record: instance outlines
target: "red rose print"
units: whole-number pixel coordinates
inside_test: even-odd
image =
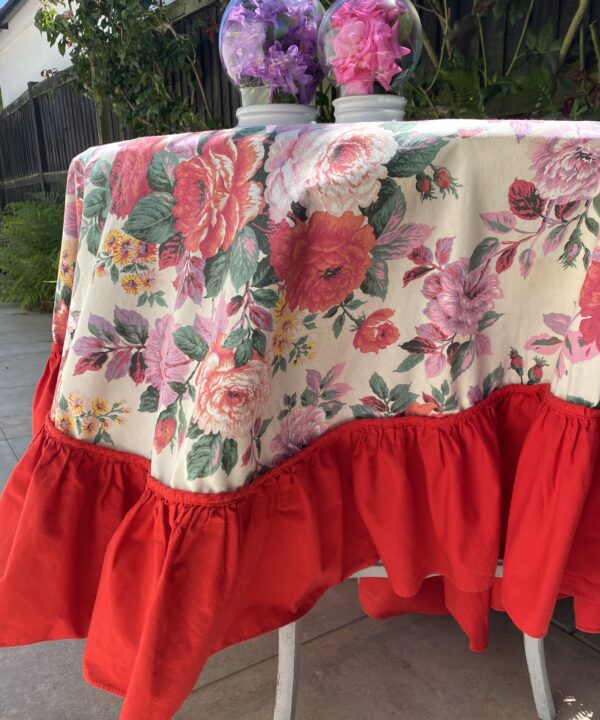
[[[300,308],[314,312],[328,309],[342,302],[347,295],[361,285],[371,264],[370,250],[376,245],[373,230],[365,221],[363,216],[347,212],[339,218],[324,212],[315,212],[307,223],[299,223],[292,228],[284,220],[271,237],[271,262],[277,276],[285,284],[287,302],[291,309]]]
[[[363,321],[355,335],[353,342],[354,347],[364,353],[368,353],[372,352],[377,353],[381,350],[396,342],[400,336],[400,332],[390,320],[395,311],[388,308],[384,308],[374,312]]]
[[[580,328],[581,337],[587,346],[595,342],[600,349],[600,262],[593,261],[588,270],[581,294],[580,301],[581,313],[584,319],[581,321]]]
[[[257,171],[263,158],[264,148],[259,138],[243,138],[234,143],[229,135],[217,134],[204,145],[201,155],[179,163],[175,171],[174,205],[173,212],[176,222],[176,231],[182,234],[186,248],[191,252],[201,251],[205,259],[214,256],[221,247],[226,250],[230,247],[239,229],[257,217],[264,207],[264,201],[261,185],[251,179]]]
[[[426,175],[419,175],[417,178],[417,188],[420,192],[425,193],[429,192],[431,189],[431,178]]]
[[[546,202],[540,196],[533,183],[523,180],[515,179],[509,190],[508,198],[511,211],[519,218],[529,220],[533,220],[541,216],[543,213]]]
[[[149,147],[144,153],[137,147],[133,149],[123,149],[118,152],[113,163],[110,178],[110,182],[112,197],[111,211],[119,218],[124,218],[129,215],[137,203],[139,199],[152,192],[147,180],[148,168],[156,148]]]
[[[176,420],[172,417],[167,417],[158,421],[155,430],[155,434],[154,445],[157,453],[161,453],[170,442],[174,436],[176,428]]]
[[[433,179],[435,184],[442,190],[448,190],[452,184],[450,175],[447,169],[442,167],[435,170]]]

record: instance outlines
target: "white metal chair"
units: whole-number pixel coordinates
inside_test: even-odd
[[[298,670],[300,655],[300,620],[279,629],[279,653],[276,698],[274,720],[294,720],[295,714],[298,683]],[[525,634],[524,638],[525,652],[536,709],[539,720],[555,720],[556,713],[548,677],[545,657],[544,640],[531,637]],[[370,577],[388,577],[384,564],[378,564],[355,573],[351,578]],[[502,561],[496,568],[496,577],[502,577],[503,572]]]

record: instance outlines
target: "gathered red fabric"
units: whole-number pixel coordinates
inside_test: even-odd
[[[368,614],[379,617],[406,612],[450,612],[465,630],[475,651],[486,647],[488,608],[504,606],[519,627],[531,635],[545,634],[554,602],[561,593],[574,594],[578,625],[585,630],[600,628],[600,595],[597,514],[600,510],[600,480],[595,473],[599,413],[551,397],[546,386],[503,387],[475,407],[453,416],[357,420],[337,427],[249,485],[227,494],[199,494],[169,488],[151,477],[147,460],[64,437],[48,420],[13,473],[0,500],[0,644],[9,645],[88,634],[83,671],[91,685],[125,696],[121,720],[169,720],[191,692],[208,657],[222,648],[285,625],[306,613],[327,589],[382,559],[390,578],[361,581],[361,599]],[[499,556],[505,558],[502,587],[495,574]]]
[[[60,368],[62,349],[60,345],[53,343],[49,356],[42,374],[36,386],[32,404],[32,436],[35,437],[42,428],[50,412],[57,382]]]
[[[107,544],[129,509],[143,492],[149,464],[140,458],[84,443],[64,436],[48,420],[14,469],[0,500],[0,646],[13,646],[48,640],[86,637]]]

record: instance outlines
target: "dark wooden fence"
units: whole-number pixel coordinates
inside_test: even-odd
[[[132,136],[107,107],[99,114],[92,101],[78,93],[71,71],[65,71],[44,81],[30,84],[26,93],[0,113],[0,209],[8,202],[23,199],[33,192],[60,188],[65,179],[70,160],[88,147],[104,142],[112,142]],[[238,94],[221,69],[218,52],[217,31],[225,3],[216,1],[174,22],[178,30],[194,37],[206,92],[213,114],[227,127],[235,124],[235,112],[239,104]],[[497,23],[490,17],[485,17],[484,27],[490,72],[506,70],[514,54],[519,34],[510,30],[508,19]],[[553,22],[558,33],[564,35],[580,0],[537,0],[530,24],[538,30]],[[421,13],[425,29],[439,52],[442,40],[437,22],[430,13]],[[453,19],[463,17],[472,12],[473,0],[449,0]],[[167,82],[184,98],[188,91],[182,80],[171,73]],[[588,19],[600,18],[600,0],[591,0]],[[199,116],[206,114],[199,97],[196,108]]]
[[[70,69],[37,83],[29,83],[28,90],[0,114],[0,209],[8,202],[25,199],[35,192],[62,189],[71,159],[84,150],[101,142],[108,143],[133,137],[131,133],[107,106],[98,111],[93,101],[79,93]],[[207,97],[213,115],[226,127],[235,124],[235,113],[240,103],[237,92],[221,69],[216,32],[224,9],[222,3],[213,3],[175,22],[176,29],[195,38],[197,54]],[[168,73],[167,83],[183,98],[189,90],[174,73]],[[206,109],[198,97],[196,111],[200,117],[204,117]]]

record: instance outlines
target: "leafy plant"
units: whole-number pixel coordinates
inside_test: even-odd
[[[95,100],[99,108],[107,101],[116,115],[136,134],[157,134],[198,130],[216,126],[204,89],[192,37],[177,33],[160,1],[146,0],[43,0],[35,18],[35,25],[63,55],[69,51],[76,77],[83,91]],[[208,120],[203,122],[196,109],[199,95]],[[194,29],[203,22],[197,20]]]
[[[424,38],[425,57],[408,87],[407,115],[414,118],[451,117],[505,117],[569,119],[600,119],[600,48],[596,23],[586,27],[585,20],[590,0],[581,0],[564,36],[558,36],[553,19],[538,31],[532,29],[532,17],[536,4],[547,6],[547,0],[473,0],[471,12],[459,18],[452,18],[447,0],[424,0],[416,3],[422,16],[433,13],[441,30],[442,43],[438,54],[426,34]],[[514,51],[503,67],[495,67],[491,59],[489,44],[500,22],[507,21],[506,32],[518,39]],[[491,32],[486,32],[486,22]]]
[[[0,272],[5,276],[0,282],[0,299],[11,302],[19,302],[22,308],[32,308],[51,309],[53,303],[57,268],[60,249],[64,208],[64,201],[61,195],[52,193],[34,195],[30,201],[10,203],[5,207],[0,218]]]

